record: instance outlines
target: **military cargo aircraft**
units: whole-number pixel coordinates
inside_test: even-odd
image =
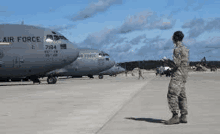
[[[38,78],[42,76],[46,73],[53,70],[63,67],[71,63],[76,60],[79,54],[78,49],[74,47],[72,43],[65,38],[64,36],[59,33],[46,28],[39,27],[27,25],[11,24],[1,24],[0,27],[0,78],[8,80],[15,78],[28,78],[34,82],[40,82]],[[55,84],[57,80],[54,76],[50,75],[47,80],[48,84]]]
[[[79,56],[76,61],[75,60],[72,64],[68,65],[61,69],[57,69],[48,73],[47,75],[60,76],[67,76],[78,77],[87,76],[91,78],[93,78],[93,75],[99,74],[99,73],[105,70],[107,70],[114,66],[115,62],[112,60],[108,54],[102,51],[94,49],[84,48],[79,48]],[[98,78],[102,78],[103,76],[101,73]]]
[[[118,65],[114,65],[113,67],[105,71],[99,73],[99,77],[100,75],[103,76],[104,75],[115,76],[120,73],[122,73],[126,71],[125,69]]]

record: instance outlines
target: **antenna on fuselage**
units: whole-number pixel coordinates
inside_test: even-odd
[[[22,20],[21,25],[24,25],[24,20]]]

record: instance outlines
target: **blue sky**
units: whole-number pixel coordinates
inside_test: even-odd
[[[159,60],[165,56],[172,59],[173,44],[171,40],[171,37],[175,31],[180,30],[185,34],[183,42],[190,50],[190,61],[199,61],[205,56],[207,60],[220,60],[220,16],[219,14],[220,0],[155,0],[151,1],[141,0],[64,0],[60,1],[54,0],[40,0],[36,1],[22,0],[8,0],[0,2],[0,23],[3,24],[7,23],[14,24],[20,24],[24,19],[24,24],[40,26],[53,29],[58,31],[68,38],[73,43],[80,47],[86,47],[99,49],[108,53],[116,62],[120,62],[140,60]]]

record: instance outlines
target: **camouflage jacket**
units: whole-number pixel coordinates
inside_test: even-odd
[[[173,60],[177,68],[176,69],[173,73],[173,77],[182,77],[185,82],[188,76],[189,60],[189,49],[188,49],[184,46],[183,45],[181,42],[177,42],[179,43],[177,48],[176,46],[173,52]]]

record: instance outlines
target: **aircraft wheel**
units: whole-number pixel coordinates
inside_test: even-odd
[[[99,75],[99,79],[103,79],[103,75]]]
[[[56,84],[57,80],[57,78],[52,76],[49,76],[47,79],[48,84]]]

